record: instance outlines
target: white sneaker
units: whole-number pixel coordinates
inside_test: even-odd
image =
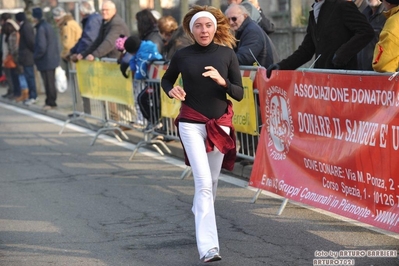
[[[26,100],[23,102],[24,104],[30,106],[28,105],[36,104],[37,103],[37,99],[35,99],[31,98],[31,99]]]
[[[205,263],[209,262],[218,261],[222,259],[220,255],[219,256],[218,248],[214,247],[215,248],[210,249],[201,260]]]

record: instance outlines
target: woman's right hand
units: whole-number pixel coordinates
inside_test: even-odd
[[[179,86],[175,86],[168,92],[168,96],[172,98],[178,99],[179,100],[184,101],[185,99],[186,94],[183,88]]]

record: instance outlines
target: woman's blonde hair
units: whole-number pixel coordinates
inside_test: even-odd
[[[167,34],[171,35],[174,31],[178,29],[178,24],[176,20],[171,16],[164,16],[160,18],[157,23],[158,25],[159,32],[162,34]]]
[[[183,19],[183,28],[187,35],[188,35],[195,41],[193,34],[191,32],[189,25],[192,17],[197,13],[201,11],[206,11],[211,13],[215,18],[217,22],[217,29],[214,38],[214,43],[232,48],[236,46],[236,40],[230,28],[229,22],[225,15],[223,14],[221,10],[212,6],[204,6],[194,5],[186,14]]]

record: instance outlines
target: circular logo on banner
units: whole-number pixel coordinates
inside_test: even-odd
[[[268,135],[267,145],[267,149],[269,149],[271,158],[278,160],[284,160],[286,157],[286,155],[289,151],[290,143],[292,142],[294,129],[293,122],[289,100],[287,97],[287,92],[279,87],[273,86],[275,87],[271,87],[267,90],[266,105],[266,124]]]

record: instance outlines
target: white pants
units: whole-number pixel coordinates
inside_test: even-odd
[[[214,201],[216,197],[216,192],[223,159],[224,155],[215,147],[213,151],[208,153],[206,152],[205,141],[207,134],[205,128],[205,124],[200,124],[179,122],[179,133],[192,169],[194,179],[195,191],[192,210],[194,214],[195,218],[196,238],[198,251],[201,259],[209,249],[215,247],[219,248],[218,236],[216,222],[214,206]],[[222,126],[223,130],[229,134],[229,127]]]

